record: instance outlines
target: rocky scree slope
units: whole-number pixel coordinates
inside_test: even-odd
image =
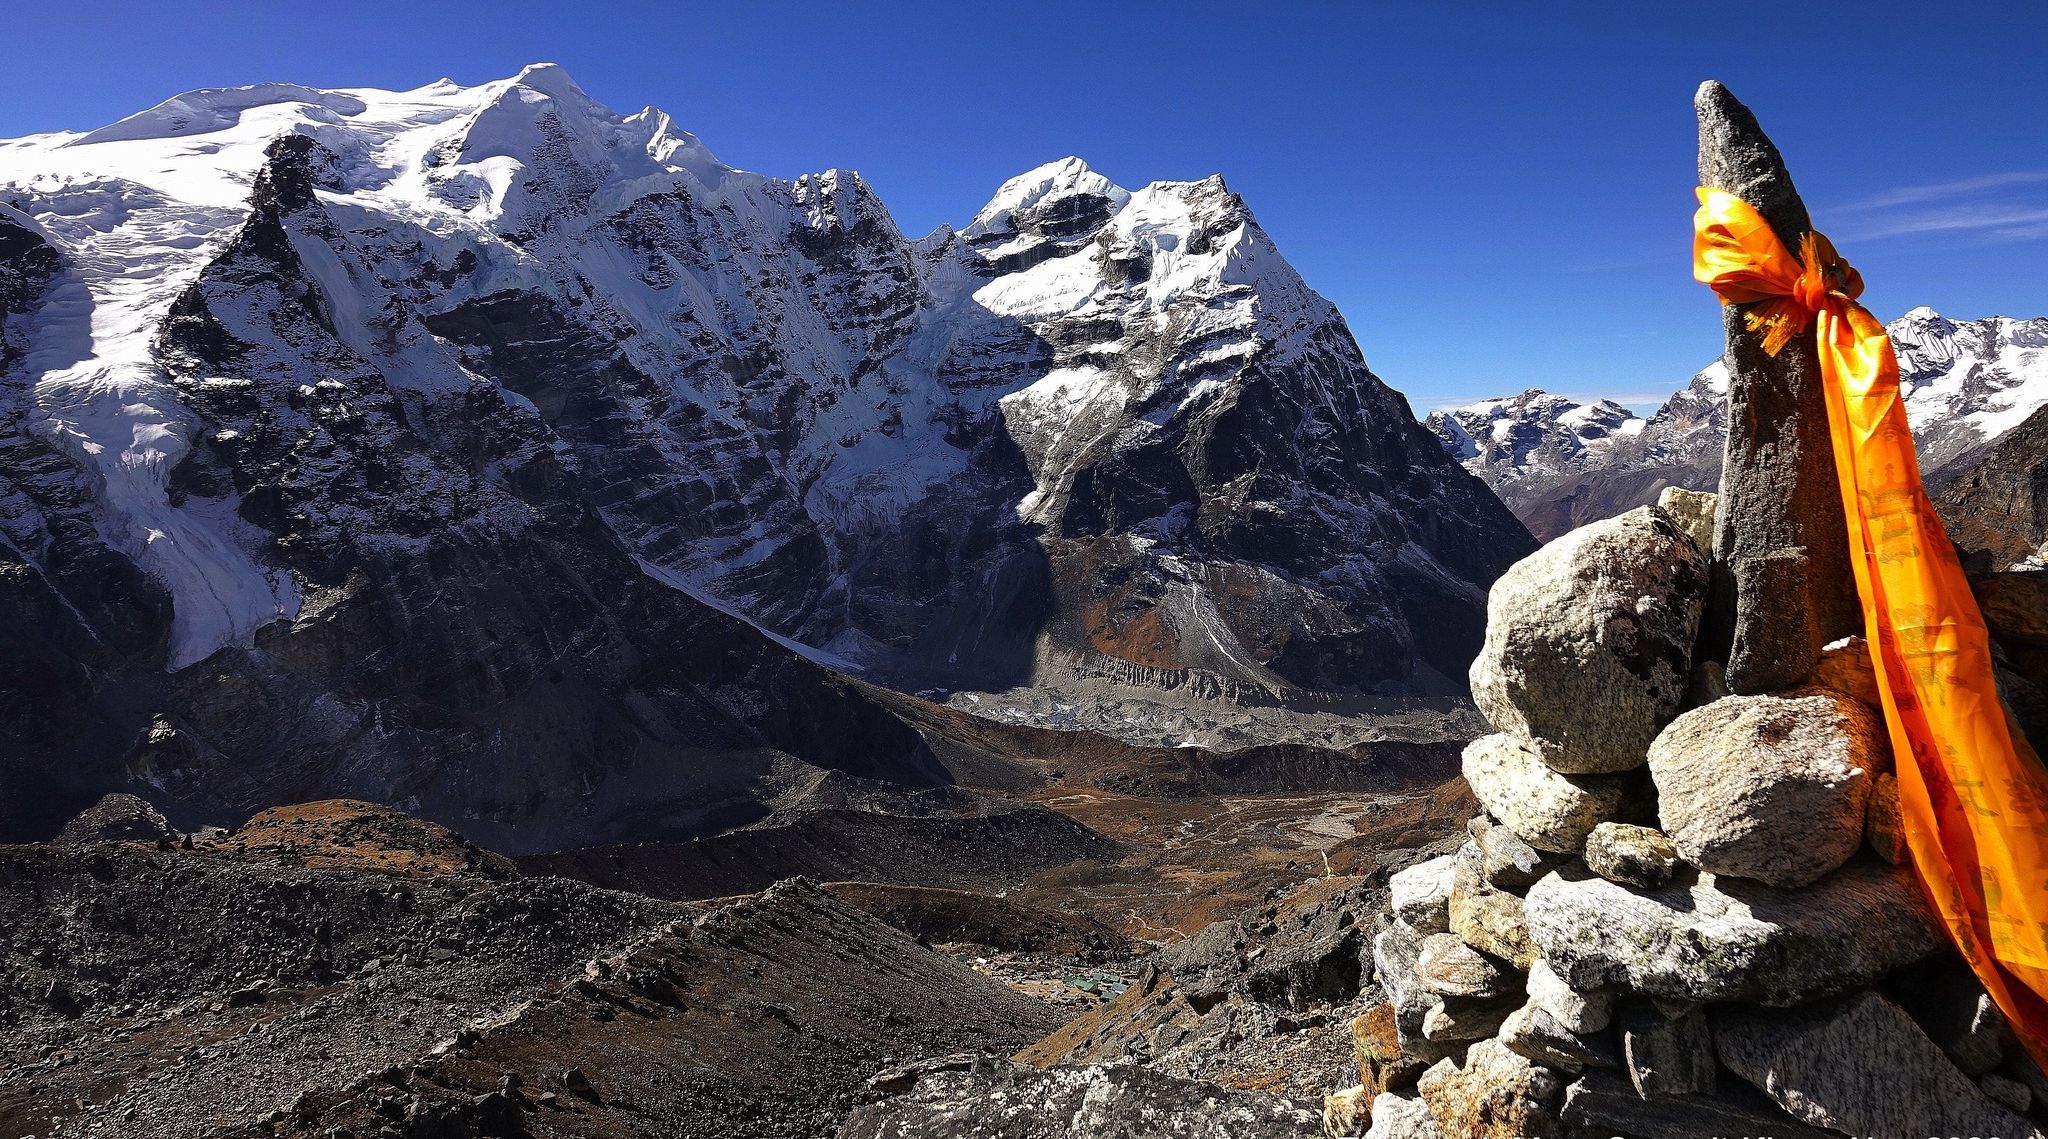
[[[0,1136],[108,1135],[521,1137],[675,1134],[758,1137],[830,1134],[854,1107],[866,1079],[884,1067],[978,1047],[1017,1048],[1055,1027],[1063,1014],[994,982],[799,879],[738,901],[684,906],[511,871],[506,861],[439,827],[366,804],[326,802],[273,810],[237,836],[182,836],[135,799],[100,804],[63,845],[0,847]]]
[[[1132,965],[1119,963],[1131,947],[1102,927],[952,891],[784,880],[754,897],[682,905],[530,876],[445,828],[370,804],[334,800],[266,810],[237,832],[184,836],[139,798],[115,794],[77,817],[56,845],[0,848],[0,954],[10,954],[0,1007],[0,1136],[165,1133],[241,1136],[543,1137],[647,1134],[1052,1137],[1078,1134],[1239,1139],[1319,1134],[1319,1096],[1359,1078],[1353,1018],[1387,1007],[1370,978],[1368,915],[1387,906],[1388,876],[1451,846],[1382,850],[1363,876],[1314,878]],[[1077,1017],[979,974],[834,899],[853,899],[914,927],[952,930],[959,916],[988,920],[983,938],[1050,938],[1051,960],[1082,958],[1131,977],[1128,987]]]
[[[1727,425],[1727,371],[1718,360],[1646,418],[1606,399],[1589,404],[1533,389],[1518,396],[1430,412],[1425,422],[1452,455],[1495,490],[1540,539],[1548,540],[1571,528],[1653,502],[1666,486],[1712,491],[1719,483]],[[2048,402],[2048,318],[1955,320],[1921,306],[1886,325],[1898,354],[1905,402],[1927,480],[1937,490],[1953,481]]]

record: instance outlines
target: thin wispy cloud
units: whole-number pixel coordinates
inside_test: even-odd
[[[1845,239],[1864,241],[1929,233],[1970,234],[1990,239],[2017,240],[2048,238],[2048,170],[2000,172],[1940,183],[1898,187],[1836,207],[1832,212],[1837,221],[1834,227]]]

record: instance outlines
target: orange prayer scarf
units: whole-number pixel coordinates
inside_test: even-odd
[[[2036,1060],[2048,1069],[2048,774],[2010,720],[1997,692],[1986,628],[1951,544],[1925,493],[1900,392],[1896,357],[1882,325],[1857,302],[1863,281],[1820,233],[1807,234],[1795,259],[1756,210],[1736,196],[1703,186],[1695,219],[1694,271],[1727,304],[1752,304],[1744,320],[1771,355],[1813,323],[1854,570],[1896,764],[1903,830],[1917,874],[1949,934]]]

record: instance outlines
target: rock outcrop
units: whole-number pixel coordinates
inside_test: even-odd
[[[1563,775],[1543,762],[1535,746],[1502,732],[1477,739],[1464,750],[1462,772],[1482,804],[1499,823],[1530,845],[1543,851],[1568,853],[1581,849],[1588,834],[1598,825],[1611,819],[1621,807],[1625,786],[1617,776]]]
[[[203,1134],[446,1137],[657,1134],[727,1139],[830,1134],[870,1095],[862,1089],[877,1071],[978,1048],[1019,1048],[1058,1025],[1060,1010],[1015,991],[802,880],[784,881],[753,897],[700,905],[665,902],[552,877],[526,877],[433,824],[357,803],[287,807],[238,835],[202,834],[169,850],[123,841],[0,847],[0,1131],[112,1138]]]
[[[1531,939],[1561,977],[1579,987],[1623,986],[1648,995],[1695,1002],[1740,1000],[1773,1005],[1796,1004],[1872,982],[1891,971],[1924,958],[1937,947],[1939,935],[1907,870],[1861,861],[1799,893],[1696,873],[1661,889],[1644,892],[1572,867],[1552,874],[1529,890],[1524,909]]]
[[[2043,407],[2005,435],[1970,451],[1956,463],[1957,470],[1933,501],[1952,539],[1966,549],[1990,551],[1995,569],[2048,565],[2048,407]]]
[[[1132,1065],[1097,1065],[1041,1069],[988,1057],[962,1056],[885,1072],[869,1084],[879,1102],[857,1109],[837,1134],[839,1139],[1062,1139],[1072,1136],[1112,1135],[1127,1139],[1302,1139],[1320,1116],[1311,1105],[1174,1077]]]
[[[1997,1102],[1955,1064],[1898,1005],[1875,993],[1865,992],[1844,999],[1776,1013],[1734,1008],[1715,1013],[1713,1034],[1716,1051],[1732,1072],[1755,1084],[1801,1121],[1852,1135],[2026,1135],[2039,1133],[2032,1123],[2007,1105]]]
[[[106,796],[66,824],[51,841],[59,845],[78,845],[95,842],[141,842],[166,845],[180,836],[157,809],[138,796],[115,792]]]
[[[1703,644],[1708,657],[1725,662],[1728,685],[1739,694],[1760,693],[1791,687],[1812,677],[1822,645],[1861,630],[1815,346],[1811,331],[1796,336],[1774,357],[1763,352],[1763,336],[1744,327],[1748,305],[1724,306],[1729,381],[1727,442],[1718,503],[1714,586]],[[1788,250],[1796,250],[1812,224],[1781,156],[1749,110],[1723,86],[1710,80],[1697,92],[1700,184],[1736,194],[1758,210]]]
[[[1689,863],[1715,874],[1749,878],[1782,887],[1803,887],[1838,867],[1863,845],[1866,813],[1874,777],[1891,766],[1889,742],[1880,719],[1868,706],[1844,692],[1818,691],[1808,696],[1730,696],[1689,712],[1672,722],[1649,748],[1649,769],[1656,786],[1662,828]]]
[[[1613,773],[1641,765],[1648,742],[1680,707],[1707,586],[1706,558],[1678,521],[1659,508],[1644,508],[1570,533],[1509,568],[1489,594],[1487,636],[1471,668],[1472,696],[1495,727],[1529,742],[1552,769],[1569,774]]]

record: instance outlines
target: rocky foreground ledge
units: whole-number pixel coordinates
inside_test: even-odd
[[[1714,496],[1670,490],[1659,503],[1567,534],[1511,569],[1492,590],[1486,644],[1471,673],[1476,698],[1496,732],[1467,747],[1463,771],[1483,809],[1459,849],[1393,875],[1389,911],[1376,919],[1371,958],[1388,1003],[1354,1019],[1361,1084],[1326,1098],[1327,1132],[1387,1139],[1506,1139],[1511,1136],[2040,1136],[2048,1117],[2048,1083],[1935,924],[1909,869],[1898,828],[1896,783],[1865,646],[1856,638],[1827,646],[1813,682],[1773,694],[1730,695],[1717,664],[1691,660],[1706,595]],[[2030,605],[1986,604],[1995,634],[2027,644]],[[2007,575],[1982,583],[1988,596],[2042,595],[2043,575]]]

